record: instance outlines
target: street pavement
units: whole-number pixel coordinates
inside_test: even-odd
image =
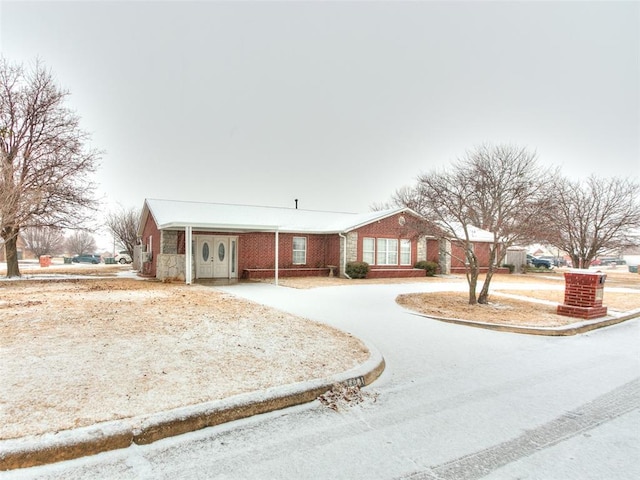
[[[341,286],[302,290],[263,284],[240,284],[222,288],[227,292],[337,327],[374,344],[384,355],[388,367],[377,381],[366,388],[365,402],[334,411],[317,402],[254,417],[156,442],[47,466],[1,473],[0,478],[208,479],[422,479],[435,480],[494,479],[640,479],[640,321],[635,320],[573,337],[530,336],[449,324],[414,315],[398,306],[393,299],[400,293],[451,288],[450,284],[409,284]]]

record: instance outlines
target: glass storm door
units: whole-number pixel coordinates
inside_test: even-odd
[[[213,237],[207,236],[198,236],[197,240],[196,263],[196,278],[213,278],[214,252],[214,244]]]

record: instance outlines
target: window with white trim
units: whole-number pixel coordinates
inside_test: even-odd
[[[375,264],[375,239],[366,237],[363,240],[363,244],[362,261],[367,263],[371,265]]]
[[[307,237],[293,237],[293,264],[297,265],[301,265],[306,264],[307,241]]]
[[[392,239],[378,238],[377,241],[377,256],[376,254],[377,265],[398,265],[398,239]]]
[[[407,239],[400,239],[400,265],[411,265],[411,241]]]

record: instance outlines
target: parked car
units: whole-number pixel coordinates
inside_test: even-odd
[[[626,261],[623,259],[611,257],[605,257],[600,259],[600,264],[605,266],[622,265],[626,265]]]
[[[87,254],[85,255],[77,255],[72,258],[72,262],[77,263],[85,263],[98,264],[102,261],[100,255],[91,255]]]
[[[565,259],[561,257],[547,256],[540,256],[539,259],[547,260],[552,263],[555,267],[561,267],[566,266],[567,263]]]
[[[132,259],[128,252],[126,251],[119,251],[115,256],[115,261],[121,264],[123,264],[132,263]]]
[[[533,255],[527,254],[527,264],[533,265],[534,267],[539,268],[546,268],[548,269],[552,268],[552,262],[548,260],[540,258],[534,257]]]

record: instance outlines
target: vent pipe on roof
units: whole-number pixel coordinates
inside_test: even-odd
[[[298,199],[295,199],[295,209],[298,209]]]

